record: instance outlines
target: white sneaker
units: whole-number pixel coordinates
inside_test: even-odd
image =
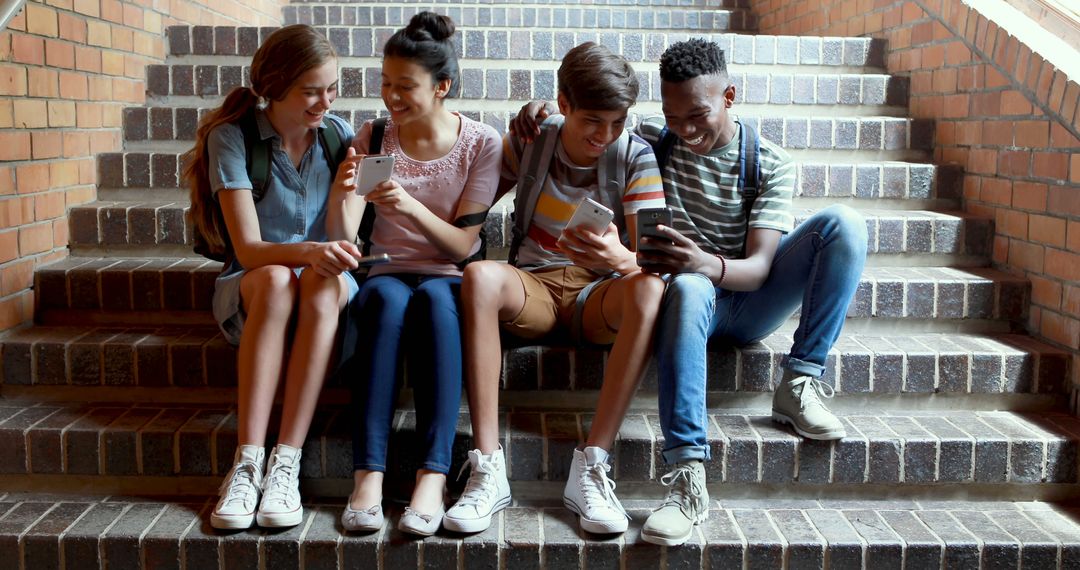
[[[575,449],[570,474],[564,490],[564,505],[579,515],[581,528],[591,533],[604,534],[620,533],[627,530],[629,517],[614,493],[615,483],[606,475],[611,468],[607,463],[608,452],[598,447],[586,447],[583,451]]]
[[[298,477],[299,478],[301,450],[287,445],[279,444],[271,452],[266,475],[262,485],[263,495],[256,518],[259,526],[266,527],[289,527],[301,524],[303,517],[303,509],[300,499]]]
[[[484,455],[477,449],[468,452],[468,464],[462,466],[462,472],[467,467],[471,467],[471,472],[464,491],[456,503],[445,514],[442,525],[448,530],[465,533],[476,533],[487,529],[490,525],[492,516],[509,505],[511,501],[511,493],[507,477],[503,451],[501,447],[488,456]]]
[[[211,515],[211,527],[218,529],[232,530],[250,528],[253,524],[260,496],[260,484],[263,477],[263,467],[266,455],[262,446],[242,445],[236,451],[234,457],[234,465],[226,475],[220,488],[221,495]]]

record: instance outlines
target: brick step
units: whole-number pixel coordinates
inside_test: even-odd
[[[254,530],[227,534],[208,527],[213,501],[199,496],[162,503],[138,498],[13,493],[0,498],[5,513],[0,522],[0,556],[24,568],[78,568],[303,568],[314,570],[345,568],[520,568],[561,570],[567,568],[781,568],[787,562],[789,568],[898,568],[902,559],[908,568],[1071,568],[1080,562],[1080,528],[1075,521],[1077,513],[1062,506],[1044,502],[782,501],[713,500],[708,518],[682,547],[662,549],[640,539],[640,528],[657,501],[626,502],[632,520],[629,531],[617,539],[582,532],[573,513],[560,506],[513,506],[498,514],[487,531],[469,537],[442,530],[432,538],[418,540],[395,529],[402,507],[389,505],[389,522],[382,531],[370,534],[346,534],[339,524],[343,500],[306,503],[305,522],[287,531]]]
[[[848,435],[835,443],[802,439],[789,428],[773,422],[766,411],[711,410],[707,439],[713,460],[706,465],[710,483],[795,485],[864,484],[921,485],[938,483],[967,484],[1076,484],[1080,421],[1066,412],[883,411],[840,413]],[[0,473],[11,475],[43,474],[98,476],[221,476],[229,470],[237,442],[237,417],[234,405],[90,402],[63,404],[16,399],[0,403]],[[594,414],[590,411],[513,411],[500,414],[502,441],[511,481],[566,481],[573,450],[588,432]],[[315,418],[302,456],[302,476],[314,479],[352,479],[352,435],[357,416],[345,406],[323,405]],[[626,483],[656,481],[667,470],[660,453],[665,447],[657,413],[633,410],[624,419],[612,453],[615,480]],[[423,458],[416,444],[415,412],[397,412],[387,460],[389,480],[408,480]],[[472,445],[468,411],[461,412],[454,447],[453,467],[463,464]]]
[[[899,117],[865,116],[835,117],[823,115],[812,117],[790,117],[778,112],[765,116],[743,113],[739,115],[740,120],[756,129],[763,138],[790,150],[796,159],[802,158],[799,151],[843,150],[850,161],[855,151],[926,151],[931,150],[934,136],[934,125],[932,121]],[[132,107],[124,110],[123,117],[125,152],[162,153],[181,153],[191,149],[199,119],[212,109],[184,107]],[[344,118],[358,128],[365,122],[385,113],[336,109],[334,113]],[[507,117],[498,114],[469,109],[460,105],[455,105],[456,110],[476,120],[506,121]],[[506,133],[505,127],[499,134]]]
[[[844,396],[892,398],[900,394],[985,395],[1005,401],[1016,395],[1021,402],[1028,396],[1065,393],[1069,354],[1025,336],[1012,334],[938,333],[893,333],[865,334],[848,332],[841,336],[828,357],[823,378]],[[48,387],[179,388],[183,391],[198,388],[232,388],[236,387],[235,350],[214,326],[63,327],[37,326],[5,333],[0,344],[5,388],[32,386],[48,392]],[[562,395],[572,392],[590,393],[600,388],[606,350],[550,346],[527,346],[504,349],[501,385],[507,390]],[[725,394],[758,394],[771,392],[779,377],[779,366],[791,345],[792,331],[784,328],[760,342],[739,348],[719,344],[709,349],[708,391],[719,397]],[[655,393],[657,384],[654,366],[649,368],[641,390]],[[328,386],[348,386],[347,373],[329,380]],[[152,398],[161,397],[160,390],[146,394]]]
[[[993,221],[962,212],[941,212],[906,210],[875,210],[860,208],[869,228],[869,252],[876,255],[923,254],[959,254],[979,257],[988,255]],[[189,206],[186,199],[180,198],[175,201],[98,201],[72,207],[69,211],[70,241],[73,246],[142,246],[191,244],[190,230],[186,215]],[[510,217],[506,206],[496,205],[489,214],[486,224],[489,248],[508,247]],[[814,210],[796,207],[794,212],[797,224],[811,215]]]
[[[856,199],[851,205],[860,209],[865,206],[855,204],[866,200],[910,200],[914,201],[945,200],[954,203],[962,196],[962,177],[960,168],[915,162],[883,161],[856,161],[851,155],[862,151],[837,152],[792,150],[793,155],[816,153],[817,157],[808,156],[796,163],[795,195],[807,198]],[[181,183],[183,144],[178,144],[171,152],[144,152],[134,151],[99,153],[97,163],[97,180],[99,188],[104,190],[123,189],[181,190],[164,200],[186,202],[188,193]],[[766,121],[764,130],[778,137],[786,136],[792,146],[797,146],[793,127],[783,135],[772,132],[778,128],[773,121]],[[835,154],[835,158],[821,160],[821,153]]]
[[[549,26],[506,23],[486,25],[484,30],[461,22],[455,38],[459,57],[471,59],[538,59],[558,61],[572,47],[586,41],[599,41],[621,52],[630,61],[656,63],[667,46],[692,37],[702,37],[720,44],[730,65],[796,65],[884,69],[885,42],[881,39],[718,33],[697,27],[692,34],[643,29],[637,34],[627,33],[619,40],[617,34],[598,32],[598,26],[569,25],[556,32],[540,29]],[[169,60],[191,56],[253,56],[260,43],[277,28],[188,26],[170,26],[167,30]],[[315,26],[333,43],[340,58],[381,57],[383,44],[399,26],[381,22],[363,23],[367,8],[341,7],[342,24],[320,25]],[[726,12],[707,12],[722,19]],[[575,11],[598,8],[586,6]],[[357,23],[346,21],[354,15]],[[663,17],[661,10],[655,17]],[[537,17],[544,18],[538,10]]]
[[[401,6],[384,4],[362,6],[320,5],[286,5],[282,7],[283,25],[300,23],[317,26],[391,26],[398,28],[405,26],[414,14],[429,10],[450,16],[458,27],[469,29],[506,26],[520,28],[557,29],[578,28],[627,31],[647,30],[754,31],[757,27],[757,17],[748,9],[731,9],[684,7],[668,7],[661,9],[647,7],[571,6],[549,7],[495,6],[485,8],[426,5]]]
[[[730,77],[736,88],[736,103],[804,106],[808,105],[853,107],[862,106],[907,107],[909,79],[880,74],[796,73],[784,70],[773,71],[763,68],[752,72],[732,71]],[[465,101],[474,100],[513,101],[517,104],[509,108],[516,111],[523,102],[535,99],[553,100],[555,96],[558,59],[547,62],[506,61],[504,68],[494,69],[488,60],[461,63],[462,89],[457,99]],[[209,100],[203,106],[218,105],[220,97],[244,82],[245,70],[241,57],[231,64],[164,64],[147,66],[147,98],[152,101],[172,96],[198,96]],[[342,98],[379,97],[381,65],[376,59],[363,66],[352,66],[343,61],[339,94]],[[661,101],[659,73],[654,63],[641,64],[638,73],[640,84],[638,102],[657,102]]]
[[[99,323],[120,325],[129,311],[158,325],[175,324],[169,319],[179,313],[187,320],[198,318],[184,313],[199,312],[204,322],[213,323],[208,314],[214,281],[220,271],[221,263],[202,259],[148,258],[96,258],[71,257],[38,269],[35,274],[38,322],[71,325]],[[1022,321],[1028,301],[1030,283],[1024,278],[991,269],[909,268],[870,267],[866,269],[849,312],[851,318],[970,320],[998,319],[1013,322]]]

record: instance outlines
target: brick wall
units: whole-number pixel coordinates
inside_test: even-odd
[[[28,321],[33,317],[32,278],[36,266],[66,256],[68,242],[67,207],[95,200],[96,153],[120,150],[122,108],[143,103],[145,65],[164,61],[164,27],[173,24],[232,25],[279,25],[283,0],[132,0],[31,0],[0,35],[0,332]]]
[[[760,17],[761,33],[803,35],[874,36],[888,39],[887,71],[911,77],[910,115],[936,120],[935,162],[960,164],[965,168],[964,209],[995,219],[993,265],[1028,277],[1032,283],[1032,304],[1027,325],[1030,333],[1073,352],[1073,385],[1080,385],[1080,143],[1080,77],[1070,77],[983,15],[958,0],[754,0],[751,4]]]

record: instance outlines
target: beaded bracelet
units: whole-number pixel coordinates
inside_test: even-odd
[[[717,285],[721,285],[726,275],[727,267],[726,259],[720,254],[716,254],[716,257],[720,260],[722,265],[721,274],[719,280],[717,281]]]

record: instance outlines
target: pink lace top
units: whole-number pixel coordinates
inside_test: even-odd
[[[387,122],[381,153],[395,155],[394,179],[411,195],[441,219],[451,223],[462,200],[489,205],[493,203],[499,181],[502,151],[501,139],[493,127],[461,116],[461,126],[456,143],[445,156],[429,161],[420,161],[407,156],[400,146],[397,127],[391,119]],[[460,275],[461,271],[455,266],[454,262],[433,245],[412,222],[403,216],[378,208],[372,236],[372,254],[387,253],[392,257],[392,262],[374,267],[369,275],[391,273],[418,273],[440,275]],[[352,142],[357,153],[367,153],[373,124],[369,122],[362,126]],[[473,253],[480,247],[478,239],[472,248]]]

